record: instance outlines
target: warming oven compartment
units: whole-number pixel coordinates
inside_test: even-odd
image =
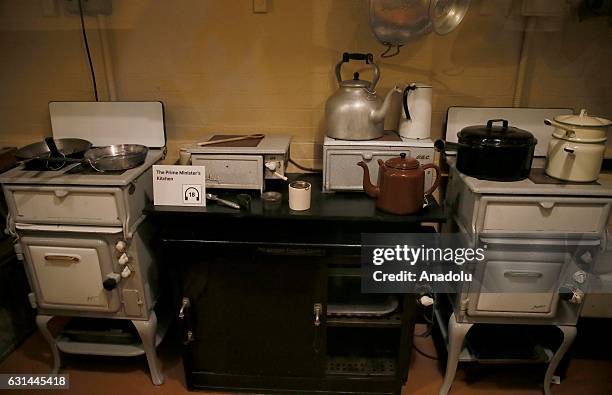
[[[363,190],[363,170],[356,164],[362,160],[367,164],[372,178],[372,182],[376,182],[379,168],[378,159],[385,161],[391,158],[396,157],[403,152],[408,152],[410,156],[417,158],[421,164],[430,163],[433,159],[433,149],[422,148],[388,147],[383,150],[376,150],[371,147],[356,147],[356,149],[330,149],[325,151],[325,167],[326,169],[324,182],[325,190],[342,191],[359,191]],[[425,188],[428,188],[432,182],[432,174],[427,170],[425,180]]]
[[[20,240],[31,282],[36,294],[38,306],[42,308],[106,312],[117,312],[120,307],[118,290],[108,291],[104,289],[103,282],[108,274],[113,272],[112,261],[109,244],[104,240],[95,238],[41,237],[34,237],[26,236]]]
[[[95,225],[112,226],[121,226],[122,222],[125,217],[125,207],[121,188],[76,187],[56,186],[27,186],[5,185],[5,194],[7,203],[15,221],[22,223],[55,224]]]
[[[504,233],[523,232],[566,234],[601,234],[606,225],[611,205],[607,199],[552,197],[492,197],[488,196],[482,198],[478,214],[477,229],[482,232],[491,233]]]
[[[486,260],[476,265],[473,282],[469,286],[469,296],[467,308],[467,315],[474,316],[555,317],[559,303],[568,303],[560,300],[559,289],[569,284],[584,291],[586,284],[588,267],[577,264],[574,256],[577,251],[598,247],[590,245],[598,242],[575,240],[553,240],[544,242],[530,239],[481,239],[482,247],[486,246]]]
[[[260,155],[236,155],[214,154],[192,154],[192,164],[195,166],[205,166],[206,174],[206,188],[232,189],[254,189],[259,190],[263,189],[264,169],[263,157]]]

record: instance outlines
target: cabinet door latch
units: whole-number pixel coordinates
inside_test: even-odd
[[[318,303],[317,303],[315,304],[314,305],[314,325],[317,327],[321,325],[321,318],[322,308],[322,304]]]

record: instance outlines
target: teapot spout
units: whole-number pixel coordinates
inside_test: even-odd
[[[363,178],[363,187],[367,195],[373,198],[377,198],[380,192],[380,189],[372,184],[370,178],[369,169],[365,162],[362,161],[356,164],[363,168],[364,173]]]
[[[390,107],[392,96],[396,93],[401,93],[402,91],[396,86],[388,92],[385,98],[381,107],[373,111],[371,115],[371,120],[374,122],[379,122],[383,121]]]

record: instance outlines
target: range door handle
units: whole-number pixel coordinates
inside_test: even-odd
[[[323,308],[321,303],[315,303],[313,307],[313,318],[314,316],[313,323],[314,330],[313,343],[313,349],[315,354],[319,354],[321,348],[320,344],[321,334]]]
[[[544,275],[540,272],[524,271],[508,271],[504,272],[504,277],[521,278],[540,278]]]
[[[178,321],[181,333],[183,337],[182,341],[183,345],[187,345],[194,341],[195,339],[191,325],[190,315],[191,311],[191,303],[189,298],[183,297],[181,302],[181,306],[179,310],[178,317]]]

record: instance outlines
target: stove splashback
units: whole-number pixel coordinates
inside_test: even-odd
[[[161,148],[165,146],[166,140],[164,122],[164,111],[162,102],[50,102],[49,107],[53,134],[53,138],[79,138],[88,140],[95,146],[103,146],[119,144],[141,144],[151,148]]]
[[[458,142],[457,133],[461,131],[464,127],[475,125],[486,125],[487,121],[493,119],[504,119],[508,120],[510,125],[530,132],[535,136],[538,141],[535,151],[535,156],[546,156],[549,143],[553,129],[549,126],[546,126],[543,121],[547,118],[551,119],[559,115],[570,114],[574,113],[571,109],[563,108],[518,108],[496,107],[450,107],[447,112],[445,138],[451,142]],[[455,151],[446,153],[450,155],[455,155]]]

